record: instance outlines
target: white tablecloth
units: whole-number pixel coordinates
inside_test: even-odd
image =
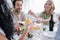
[[[49,26],[48,25],[44,25],[40,24],[41,25],[37,24],[40,26],[40,30],[34,31],[29,32],[34,35],[33,36],[32,38],[28,38],[27,36],[26,40],[54,40],[55,35],[58,27],[57,26],[55,23],[54,31],[52,32],[49,31]],[[46,31],[43,31],[43,28],[46,28]]]
[[[55,31],[51,32],[49,31],[49,27],[50,26],[41,24],[37,24],[35,25],[39,25],[40,29],[38,30],[36,30],[32,31],[32,30],[28,33],[30,33],[34,36],[31,38],[26,37],[26,40],[54,40],[55,35],[58,27],[56,26],[58,25],[55,25],[54,30]],[[45,32],[44,30],[43,32],[43,28],[46,28]],[[17,37],[15,36],[15,38],[19,38]]]

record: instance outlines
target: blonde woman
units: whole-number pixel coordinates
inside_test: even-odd
[[[41,12],[39,16],[35,15],[30,9],[29,14],[30,14],[37,18],[38,18],[42,19],[41,18],[43,19],[38,22],[41,22],[45,24],[48,24],[48,22],[50,19],[51,14],[55,13],[53,12],[55,9],[55,5],[54,7],[53,1],[49,0],[47,0],[47,1],[44,6],[44,11],[42,13]]]

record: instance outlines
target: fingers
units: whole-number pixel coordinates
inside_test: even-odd
[[[28,13],[32,15],[34,14],[31,9],[30,11],[29,9]]]

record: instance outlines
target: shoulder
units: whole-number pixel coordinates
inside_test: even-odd
[[[6,39],[5,34],[1,28],[0,29],[0,40],[7,40],[7,37]]]
[[[11,11],[11,15],[13,18],[15,11],[13,8]]]
[[[13,12],[15,10],[13,9],[10,11]]]
[[[12,9],[11,12],[11,14],[15,13],[15,9]]]
[[[8,40],[4,35],[0,33],[0,40]]]
[[[46,12],[41,12],[40,15],[40,17],[44,15],[45,13]]]

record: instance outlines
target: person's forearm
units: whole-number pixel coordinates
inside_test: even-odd
[[[23,34],[19,40],[25,40],[28,33],[28,29],[26,29]]]
[[[0,33],[0,40],[8,40],[7,37]]]
[[[33,16],[36,18],[38,18],[40,17],[34,14]]]

